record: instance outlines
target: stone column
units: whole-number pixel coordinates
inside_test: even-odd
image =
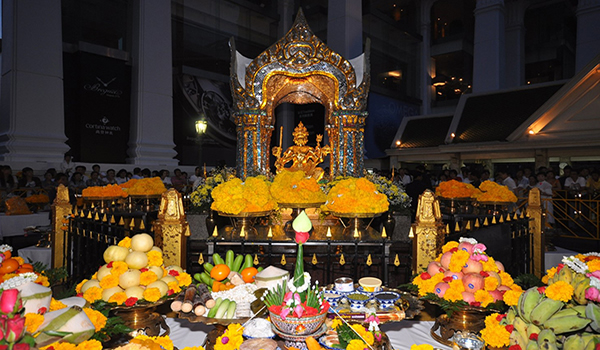
[[[507,9],[506,23],[506,88],[523,86],[525,79],[525,38],[524,15],[527,3],[526,1],[513,0],[511,1],[506,1],[506,11]]]
[[[475,28],[473,74],[473,92],[483,92],[497,90],[505,87],[505,13],[504,0],[477,0],[476,8],[474,12],[475,16]]]
[[[64,114],[61,5],[60,0],[3,0],[2,5],[2,47],[0,117],[0,160],[7,162],[22,162],[26,164],[37,162],[60,163],[69,148],[65,143],[67,139],[64,132]]]
[[[594,57],[600,53],[600,37],[597,35],[600,31],[600,0],[579,0],[576,14],[577,18],[576,51],[576,72],[577,72],[587,65]]]
[[[432,78],[435,77],[435,71],[432,63],[431,54],[431,23],[430,14],[433,0],[421,1],[421,33],[422,37],[421,50],[421,66],[420,87],[422,104],[421,109],[421,115],[428,115],[431,111],[432,96],[434,92],[434,88],[432,84]]]
[[[347,59],[351,59],[356,57],[363,53],[363,42],[362,37],[363,33],[362,24],[362,0],[329,0],[328,7],[327,45],[334,51],[340,54]]]
[[[133,34],[132,61],[132,97],[131,132],[128,153],[129,157],[127,161],[132,164],[154,164],[158,166],[170,166],[179,164],[177,160],[173,159],[175,155],[173,138],[172,63],[171,14],[171,2],[161,0],[135,0],[133,7],[133,20],[132,30]]]

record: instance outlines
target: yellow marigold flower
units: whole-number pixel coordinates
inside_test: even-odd
[[[125,292],[117,292],[110,297],[108,301],[110,303],[115,303],[118,305],[124,304],[127,299],[127,294],[126,296]]]
[[[42,323],[44,322],[44,316],[36,313],[29,313],[25,314],[25,326],[27,330],[27,332],[34,334]]]
[[[243,341],[243,337],[242,335],[243,329],[241,325],[233,326],[233,324],[230,324],[227,329],[221,337],[217,338],[214,347],[215,350],[225,350],[238,349]],[[229,339],[226,344],[223,344],[223,337],[228,337]]]
[[[453,302],[463,300],[462,291],[460,291],[456,289],[447,289],[443,297],[443,299]]]
[[[45,347],[40,348],[40,350],[51,350],[49,349],[56,350],[74,350],[76,349],[76,345],[71,343],[63,342],[57,343],[59,342],[55,342]]]
[[[81,289],[84,283],[85,284],[88,280],[89,279],[85,279],[83,280],[78,284],[77,285],[75,289],[76,290],[76,294],[77,294],[81,293]]]
[[[335,318],[332,323],[331,326],[332,329],[336,329],[338,326],[342,324],[342,322],[339,318]]]
[[[81,343],[76,346],[76,350],[102,350],[103,348],[102,344],[100,341],[93,339],[89,340],[87,340]]]
[[[594,259],[596,260],[592,260],[587,263],[588,268],[590,272],[594,272],[595,271],[600,270],[600,260]]]
[[[110,274],[106,276],[100,281],[100,285],[102,289],[106,289],[118,286],[119,282],[119,277],[118,277],[114,275]]]
[[[39,284],[45,287],[49,287],[49,282],[47,277],[43,275],[38,275],[37,279],[36,279],[35,283]]]
[[[431,279],[423,280],[420,275],[416,277],[413,281],[413,284],[417,285],[419,289],[419,294],[420,296],[424,296],[429,293],[433,293],[436,284],[442,281],[444,277],[443,273],[439,273],[429,278]]]
[[[140,285],[146,286],[154,282],[159,278],[157,276],[153,271],[149,270],[148,271],[142,272],[140,276]]]
[[[91,287],[87,289],[83,295],[83,298],[91,304],[98,300],[102,299],[102,289],[98,287]]]
[[[179,285],[178,282],[173,281],[168,283],[168,288],[174,292],[172,293],[178,293],[182,290],[181,289]]]
[[[98,332],[103,329],[106,325],[107,317],[105,316],[100,312],[90,308],[83,308],[84,311],[90,320],[93,324],[95,328],[95,331]]]
[[[574,290],[572,285],[564,281],[557,281],[551,285],[546,288],[545,292],[546,296],[552,299],[567,302],[571,300]]]
[[[18,256],[14,257],[11,257],[14,259],[18,261],[19,262],[19,266],[24,264],[25,263],[23,258]]]
[[[386,195],[377,191],[377,186],[367,179],[363,178],[348,178],[338,181],[330,190],[326,198],[326,202],[321,208],[325,211],[329,212],[348,213],[380,213],[389,210],[389,202]]]
[[[486,326],[480,333],[482,338],[488,346],[499,348],[507,347],[509,344],[509,340],[510,334],[504,326],[500,325],[496,319],[499,314],[493,314],[486,317],[485,322]]]
[[[434,349],[432,345],[426,344],[416,345],[418,344],[412,344],[410,350],[432,350]]]
[[[487,291],[492,291],[498,288],[498,279],[494,277],[485,277],[484,280],[485,287],[483,288]]]
[[[546,275],[542,277],[542,280],[541,278],[542,283],[547,284],[548,284],[549,279],[548,275]]]
[[[503,271],[502,271],[498,273],[501,279],[501,284],[509,287],[513,285],[514,283],[514,281],[512,277],[507,273]]]
[[[201,346],[195,346],[191,347],[187,346],[189,347],[185,347],[180,350],[205,350],[205,348]]]
[[[522,286],[521,288],[518,284],[512,284],[514,285],[510,286],[511,290],[522,292],[523,292]]]
[[[131,238],[129,237],[125,237],[120,241],[118,242],[118,246],[127,248],[128,249],[132,248],[131,247]]]
[[[112,266],[111,271],[110,271],[112,275],[119,276],[128,270],[128,264],[123,261],[114,261],[113,263],[112,261]]]
[[[487,262],[482,260],[481,262],[483,266],[483,270],[487,272],[491,271],[494,272],[499,272],[498,266],[495,264],[495,260],[490,256],[488,256],[488,260]]]
[[[435,260],[436,262],[440,262],[441,260],[441,258],[443,254],[439,254],[437,258]]]
[[[450,260],[449,267],[450,271],[455,272],[460,272],[465,265],[470,256],[471,255],[467,252],[463,250],[459,250],[459,251],[453,253]]]
[[[459,243],[455,241],[451,241],[447,243],[442,247],[442,253],[445,253],[453,249],[458,247]]]
[[[158,301],[161,297],[160,289],[156,288],[146,288],[143,293],[143,295],[144,299],[150,302],[154,302]]]
[[[516,306],[518,303],[519,298],[523,292],[514,290],[509,290],[504,293],[503,298],[504,302],[509,306]]]
[[[358,339],[352,339],[348,344],[346,348],[346,350],[363,350],[368,347],[362,340]]]
[[[97,276],[98,272],[97,271],[92,275],[91,279],[97,279]]]
[[[180,286],[187,286],[191,284],[192,282],[191,276],[187,273],[183,272],[184,273],[179,273],[179,275],[174,277],[177,279],[177,280]]]
[[[162,253],[152,250],[147,253],[148,261],[148,266],[162,266],[163,264],[163,260]]]
[[[306,178],[306,174],[302,171],[293,171],[285,170],[276,175],[270,187],[271,194],[276,201],[282,203],[315,203],[324,202],[326,197],[319,185],[315,177]]]
[[[55,300],[57,299],[52,298],[50,304],[50,310],[48,311],[54,311],[62,309],[68,306],[65,305],[65,304],[60,301]]]
[[[475,298],[475,301],[480,302],[482,307],[487,307],[490,303],[494,302],[494,298],[490,295],[490,293],[484,290],[479,290],[474,293]]]

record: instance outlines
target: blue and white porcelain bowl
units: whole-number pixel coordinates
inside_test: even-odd
[[[350,304],[351,310],[354,311],[358,311],[362,309],[371,298],[371,297],[370,293],[361,292],[357,291],[354,291],[354,292],[346,294],[346,296],[345,296]]]
[[[333,290],[324,290],[321,292],[321,296],[322,294],[324,300],[325,300],[329,303],[331,307],[337,307],[340,301],[344,294],[344,293]]]
[[[392,307],[400,297],[400,294],[396,292],[390,291],[384,291],[378,293],[374,295],[374,298],[379,302],[380,306],[380,308],[384,309]]]

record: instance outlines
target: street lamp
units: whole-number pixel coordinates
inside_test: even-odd
[[[206,119],[203,117],[200,118],[200,119],[195,122],[195,129],[198,135],[198,136],[202,136],[205,132],[206,134],[207,127],[208,125]]]

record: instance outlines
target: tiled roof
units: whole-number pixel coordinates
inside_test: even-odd
[[[417,118],[409,120],[400,139],[402,143],[402,148],[433,147],[445,144],[445,139],[453,117],[450,115],[448,116],[439,116],[424,118]]]
[[[467,97],[459,123],[455,132],[456,136],[452,143],[503,141],[518,127],[524,122],[555,93],[561,88],[563,84],[546,86],[499,93]]]

